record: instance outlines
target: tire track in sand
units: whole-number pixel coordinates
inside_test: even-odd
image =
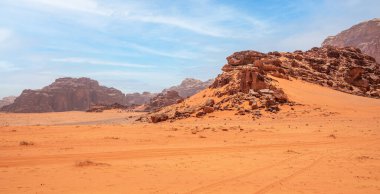
[[[324,145],[334,143],[332,142],[296,142],[298,143],[274,144],[267,144],[248,146],[203,147],[183,148],[168,148],[146,149],[131,150],[111,152],[80,153],[67,154],[51,155],[25,156],[15,157],[0,157],[0,167],[27,166],[35,165],[52,164],[71,162],[77,160],[89,159],[96,160],[120,160],[131,159],[148,158],[165,157],[208,154],[231,152],[242,152],[258,150],[275,149],[283,149],[284,147],[289,148],[301,146],[304,147],[312,147]]]
[[[319,158],[315,160],[305,167],[300,169],[295,172],[290,174],[290,175],[284,177],[269,184],[255,192],[253,193],[256,194],[262,194],[266,193],[272,189],[279,185],[281,185],[285,182],[286,182],[299,175],[307,171],[319,163],[323,158],[324,157],[319,157]]]
[[[253,170],[239,175],[224,179],[221,180],[210,184],[199,187],[188,192],[185,194],[202,193],[202,191],[207,190],[214,188],[216,188],[225,184],[226,183],[233,181],[238,180],[256,173],[263,171],[279,166],[284,165],[285,162],[289,162],[289,161],[300,157],[303,155],[296,155],[298,156],[289,157],[283,160],[277,162],[273,164],[259,168]]]

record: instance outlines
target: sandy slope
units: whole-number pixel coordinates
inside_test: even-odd
[[[116,112],[98,113],[82,113],[78,112],[37,114],[0,114],[0,193],[258,193],[380,193],[380,100],[354,96],[299,81],[279,80],[279,85],[285,89],[291,99],[304,105],[292,107],[282,107],[283,111],[277,114],[267,114],[265,118],[253,121],[249,116],[235,116],[233,112],[216,112],[203,119],[191,118],[171,123],[149,124],[132,122],[136,113],[120,113]],[[19,145],[19,141],[31,141],[35,145],[23,146]]]

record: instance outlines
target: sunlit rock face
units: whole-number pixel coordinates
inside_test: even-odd
[[[353,26],[349,29],[345,30],[334,36],[331,36],[324,40],[322,46],[330,45],[340,47],[344,47],[349,46],[359,48],[362,52],[375,58],[378,63],[380,63],[380,17],[372,20],[366,21]]]

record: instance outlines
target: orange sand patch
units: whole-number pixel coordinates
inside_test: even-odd
[[[284,106],[278,114],[267,113],[260,119],[253,120],[250,115],[237,116],[232,112],[225,111],[211,113],[202,118],[189,118],[172,123],[166,122],[155,124],[133,122],[140,113],[116,112],[94,113],[74,112],[34,114],[0,114],[0,193],[258,193],[380,193],[380,100],[355,96],[299,81],[278,80],[278,84],[289,94],[290,99],[303,104],[294,107]],[[204,100],[203,93],[193,98],[195,104]],[[23,146],[19,144],[23,141],[33,143],[33,145]]]

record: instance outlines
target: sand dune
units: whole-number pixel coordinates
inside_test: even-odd
[[[257,193],[380,193],[380,100],[356,96],[295,80],[291,81],[278,79],[278,85],[285,90],[290,99],[301,104],[293,107],[284,106],[278,114],[266,113],[262,118],[254,120],[248,115],[239,116],[227,111],[212,113],[203,118],[189,118],[171,123],[165,122],[157,124],[142,123],[133,121],[140,113],[110,111],[102,113],[68,112],[62,113],[27,114],[0,114],[0,193]]]

